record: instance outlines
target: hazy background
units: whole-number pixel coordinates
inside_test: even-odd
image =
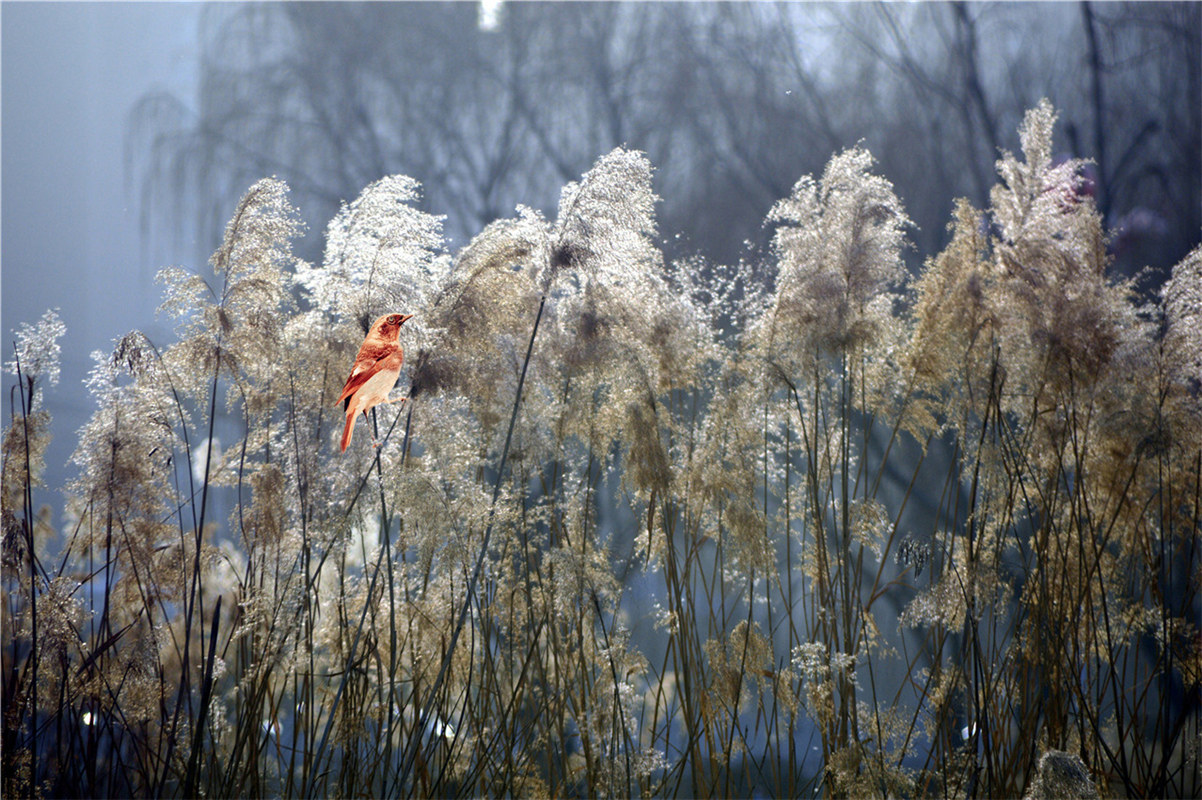
[[[1024,111],[1048,96],[1060,113],[1058,156],[1095,158],[1092,190],[1112,232],[1116,273],[1131,274],[1149,265],[1153,284],[1200,238],[1202,206],[1202,6],[1196,3],[765,4],[581,3],[502,4],[490,17],[475,3],[60,4],[0,3],[4,361],[12,359],[12,330],[56,306],[66,322],[62,381],[45,395],[57,432],[47,456],[50,486],[61,486],[76,432],[92,409],[81,385],[93,351],[136,327],[165,344],[171,329],[153,318],[161,290],[152,278],[160,266],[175,264],[203,271],[237,197],[258,178],[273,174],[289,182],[310,231],[297,250],[308,260],[320,259],[324,227],[339,205],[380,176],[401,172],[423,181],[426,209],[444,215],[451,248],[521,203],[552,212],[561,187],[618,144],[646,151],[655,167],[663,244],[669,259],[700,254],[717,263],[760,259],[769,236],[763,217],[803,173],[820,173],[832,154],[863,141],[915,220],[913,264],[939,251],[955,196],[985,207],[999,148],[1018,149],[1017,127]]]
[[[154,321],[160,288],[152,280],[158,268],[173,262],[196,265],[195,237],[177,240],[144,234],[140,224],[139,192],[126,165],[125,144],[130,109],[149,90],[172,91],[185,100],[196,95],[201,4],[179,3],[84,3],[0,2],[0,139],[2,311],[3,362],[12,360],[13,331],[22,323],[35,323],[48,308],[58,308],[66,324],[60,383],[47,389],[46,403],[54,418],[55,436],[47,455],[50,486],[58,485],[75,444],[75,435],[93,409],[81,383],[91,365],[90,351],[110,349],[111,340],[139,327],[161,337],[167,327]],[[5,425],[11,411],[8,390],[13,380],[5,374]]]

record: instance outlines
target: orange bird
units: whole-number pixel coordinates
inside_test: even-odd
[[[351,440],[355,421],[359,413],[366,415],[368,410],[378,404],[404,401],[404,397],[394,401],[388,400],[388,394],[397,382],[403,361],[403,352],[399,342],[399,331],[404,322],[414,315],[390,314],[381,317],[374,322],[357,354],[355,362],[341,394],[335,404],[345,402],[346,422],[340,448],[345,451]]]

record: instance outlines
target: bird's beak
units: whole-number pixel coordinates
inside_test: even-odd
[[[408,320],[413,318],[414,315],[410,314],[402,314],[401,316],[400,325],[402,325]]]

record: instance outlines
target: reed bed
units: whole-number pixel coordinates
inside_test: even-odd
[[[564,190],[554,220],[523,207],[451,255],[413,180],[397,175],[371,184],[329,223],[323,264],[304,264],[291,251],[302,224],[282,181],[263,179],[241,199],[207,274],[164,270],[164,313],[179,321],[175,340],[163,345],[134,331],[95,356],[89,386],[96,401],[57,508],[36,508],[63,322],[54,311],[16,333],[9,368],[15,379],[3,445],[3,793],[5,797],[822,796],[1197,796],[1202,639],[1199,632],[1202,484],[1202,248],[1191,253],[1157,292],[1107,276],[1106,234],[1075,161],[1052,162],[1053,109],[1044,101],[1024,118],[1021,155],[1003,154],[988,209],[957,202],[946,249],[908,270],[906,211],[863,147],[835,154],[822,176],[804,176],[765,220],[775,231],[770,257],[732,265],[664,261],[657,245],[652,167],[641,153],[616,149]],[[403,331],[405,404],[379,406],[345,455],[337,453],[342,414],[333,405],[368,322],[389,311],[416,314]]]

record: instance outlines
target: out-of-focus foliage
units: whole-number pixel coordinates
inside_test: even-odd
[[[1198,242],[1202,223],[1202,11],[1196,3],[572,3],[503,3],[490,24],[472,3],[268,3],[215,11],[202,31],[204,53],[199,107],[187,107],[171,97],[151,94],[136,111],[134,148],[151,156],[147,208],[169,209],[178,221],[200,210],[202,236],[210,236],[244,187],[267,173],[290,182],[299,204],[324,220],[364,187],[390,174],[410,175],[427,188],[423,208],[447,216],[447,235],[460,245],[521,202],[552,215],[560,186],[586,171],[598,154],[620,146],[645,151],[657,168],[661,231],[669,260],[701,252],[716,262],[733,263],[745,253],[744,242],[766,247],[772,235],[761,223],[799,174],[821,174],[828,155],[862,144],[873,153],[917,226],[910,233],[924,254],[942,249],[953,197],[987,203],[998,151],[1017,147],[1014,134],[1026,109],[1048,96],[1060,111],[1065,132],[1052,158],[1091,158],[1086,176],[1122,274],[1153,266],[1159,279]],[[304,256],[314,261],[322,245],[315,236],[300,244]]]
[[[446,252],[442,218],[424,212],[416,179],[384,176],[333,215],[323,260],[310,266],[293,253],[303,229],[285,181],[257,180],[235,206],[210,275],[167,269],[164,310],[179,318],[178,341],[159,347],[135,331],[93,357],[94,416],[81,431],[60,531],[31,501],[49,424],[39,397],[57,376],[58,315],[18,333],[11,367],[21,378],[3,440],[3,791],[5,796],[735,796],[1013,796],[1068,787],[1079,793],[1194,796],[1199,792],[1202,425],[1198,365],[1199,249],[1178,263],[1159,294],[1143,296],[1114,270],[1084,161],[1055,159],[1053,105],[1042,100],[1022,117],[1018,153],[1000,152],[987,204],[956,200],[947,243],[912,279],[904,265],[913,225],[896,190],[864,145],[838,151],[819,174],[800,177],[769,210],[770,255],[726,267],[662,255],[652,161],[641,151],[615,147],[562,188],[554,216],[525,207],[489,223],[458,252]],[[387,311],[413,313],[399,403],[372,409],[372,433],[340,454],[337,396],[366,321]]]

